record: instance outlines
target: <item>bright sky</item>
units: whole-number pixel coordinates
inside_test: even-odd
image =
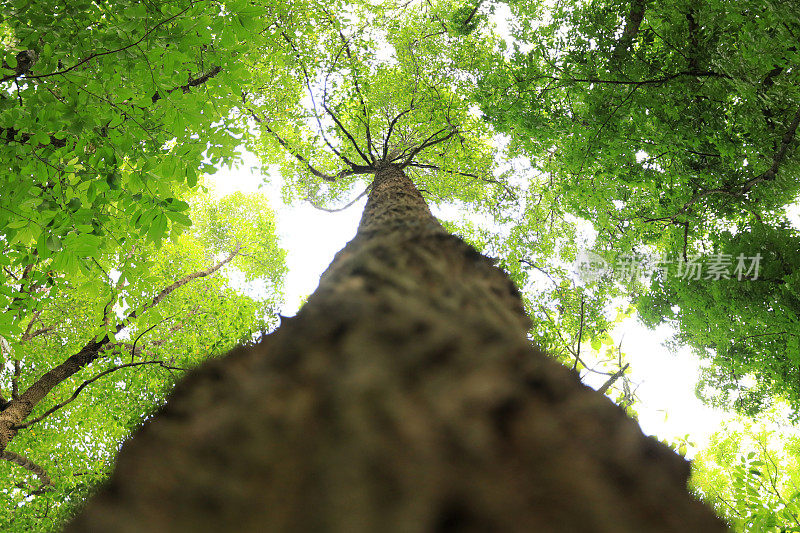
[[[694,390],[698,373],[697,362],[687,348],[672,354],[662,343],[671,336],[669,328],[663,327],[655,331],[646,329],[634,319],[629,319],[611,333],[616,345],[620,342],[631,364],[631,380],[640,387],[635,392],[640,401],[636,406],[641,426],[645,432],[669,440],[675,440],[689,434],[691,441],[702,447],[710,435],[720,427],[725,415],[704,405],[695,397]],[[281,244],[287,251],[286,301],[281,313],[287,316],[295,314],[301,301],[315,290],[320,276],[335,255],[355,234],[365,200],[360,201],[342,212],[330,213],[318,210],[307,204],[291,207],[284,206],[280,199],[280,177],[272,173],[269,178],[272,182],[262,185],[261,192],[267,194],[278,217],[278,228]],[[243,163],[233,170],[223,169],[213,176],[214,190],[220,196],[236,191],[249,192],[258,191],[263,179],[258,159],[252,154],[246,154]],[[589,383],[598,387],[603,380]],[[689,448],[690,457],[694,450]]]

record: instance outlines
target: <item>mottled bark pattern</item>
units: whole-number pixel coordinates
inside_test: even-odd
[[[686,493],[687,463],[659,443],[642,435],[636,423],[603,396],[581,385],[573,373],[531,348],[525,334],[528,323],[517,290],[499,268],[461,240],[447,234],[429,212],[420,194],[396,166],[378,170],[358,235],[336,257],[304,309],[254,348],[240,348],[196,371],[178,387],[161,413],[124,446],[113,478],[68,531],[432,532],[460,531],[581,532],[714,532],[726,530],[709,511]]]

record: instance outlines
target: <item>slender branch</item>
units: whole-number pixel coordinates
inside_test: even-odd
[[[136,345],[142,336],[156,328],[159,325],[172,317],[167,318],[161,321],[157,322],[143,331],[137,336],[132,345],[131,350],[131,361],[132,363],[135,356],[136,352]]]
[[[466,19],[462,23],[464,27],[467,27],[470,23],[474,17],[481,6],[484,0],[479,0]]]
[[[624,54],[632,44],[635,37],[639,30],[645,14],[647,0],[632,0],[630,10],[626,19],[624,30],[611,54],[612,61],[617,61],[621,60]]]
[[[28,341],[35,336],[32,329],[36,321],[41,315],[41,311],[36,311],[29,322],[27,326],[25,331],[20,339],[20,342],[23,343]]]
[[[622,367],[609,378],[601,387],[597,389],[598,393],[605,394],[610,387],[621,377],[622,377],[629,366],[629,363],[627,363]]]
[[[576,350],[575,361],[572,368],[574,370],[576,370],[579,359],[581,347],[582,338],[582,334],[584,326],[585,314],[584,310],[585,306],[585,300],[583,296],[581,298],[580,321],[579,331],[578,333]]]
[[[216,66],[211,69],[197,78],[190,78],[186,85],[175,87],[166,91],[168,95],[180,89],[185,94],[190,92],[192,87],[196,87],[205,83],[219,74],[223,70],[222,67]],[[161,94],[157,92],[152,97],[152,102],[155,103],[162,98]]]
[[[411,162],[407,165],[413,168],[417,168],[433,170],[447,174],[473,178],[483,181],[487,183],[492,183],[500,186],[512,197],[516,196],[512,190],[504,183],[498,180],[486,176],[482,176],[475,174],[449,170],[441,168],[437,165]]]
[[[109,344],[110,338],[108,334],[99,340],[95,339],[86,344],[81,350],[70,356],[63,362],[44,374],[30,386],[0,414],[0,424],[13,431],[9,436],[0,432],[0,451],[4,450],[10,440],[16,434],[14,428],[29,416],[35,406],[50,393],[52,389],[97,359],[102,353],[104,347]],[[187,275],[167,287],[160,292],[149,302],[140,308],[132,311],[113,328],[114,332],[118,333],[123,329],[134,319],[150,308],[155,307],[171,293],[195,279],[211,275],[233,259],[242,248],[240,243],[226,258],[202,271],[198,271]]]
[[[25,75],[22,79],[41,79],[58,75],[62,75],[67,73],[96,58],[124,51],[128,49],[136,46],[142,42],[152,33],[165,24],[181,16],[192,8],[197,3],[204,0],[198,0],[178,13],[161,21],[153,26],[151,29],[144,33],[142,37],[138,40],[125,46],[116,49],[93,53],[84,59],[73,65],[65,69],[47,74],[37,75]]]
[[[362,122],[365,128],[365,132],[367,143],[368,164],[375,164],[375,158],[373,155],[373,145],[367,107],[360,88],[356,63],[349,44],[349,40],[347,40],[341,30],[337,28],[337,32],[345,47],[345,50],[351,65],[351,73],[355,92],[360,102],[364,119]]]
[[[19,359],[14,359],[14,373],[12,379],[12,400],[17,400],[19,397],[19,380],[21,373],[21,367]]]
[[[412,96],[410,103],[409,108],[405,110],[397,115],[390,121],[385,138],[384,137],[382,159],[385,160],[388,155],[388,148],[390,139],[393,133],[393,131],[399,119],[413,110],[414,110],[414,97]]]
[[[234,259],[239,253],[243,246],[242,244],[237,244],[233,251],[225,258],[216,264],[204,270],[195,272],[184,277],[165,288],[148,303],[138,310],[134,310],[115,327],[117,332],[121,331],[129,322],[147,310],[159,304],[166,297],[177,289],[196,279],[209,276]]]
[[[324,142],[333,153],[348,165],[352,167],[356,165],[344,155],[330,142],[325,133],[325,129],[322,125],[314,94],[311,85],[310,76],[298,50],[294,43],[285,32],[281,32],[283,38],[290,46],[294,52],[297,61],[303,73],[306,88],[310,98],[315,119],[321,136]],[[338,123],[338,118],[328,109],[325,103],[327,92],[327,76],[326,81],[323,91],[323,106],[328,114]],[[356,149],[360,151],[352,136],[351,141],[355,144]]]
[[[323,108],[326,112],[333,120],[337,127],[338,127],[351,143],[359,155],[368,165],[372,164],[369,157],[364,153],[351,133],[347,130],[339,119],[330,109],[323,100]],[[337,154],[341,157],[344,157],[340,154]],[[346,163],[349,160],[345,159]]]
[[[374,171],[371,166],[355,165],[349,170],[343,170],[332,176],[319,170],[311,164],[311,162],[299,153],[292,149],[289,143],[276,132],[270,128],[267,122],[257,115],[251,108],[246,108],[253,119],[269,133],[273,135],[278,142],[286,151],[297,159],[300,163],[304,164],[313,175],[327,182],[334,182],[341,178],[353,175],[370,173]]]
[[[158,361],[148,361],[129,363],[116,366],[106,370],[83,382],[73,393],[69,398],[55,405],[46,411],[41,415],[25,423],[14,426],[13,429],[18,430],[27,428],[41,421],[55,412],[74,401],[85,388],[103,377],[122,369],[139,366],[157,364],[165,368],[173,370],[187,370],[182,368],[172,367],[160,360]]]
[[[366,187],[364,191],[361,193],[354,199],[342,207],[336,208],[327,208],[319,205],[310,197],[306,197],[305,200],[311,204],[314,208],[331,213],[343,211],[347,209],[356,203],[368,193],[372,185]]]
[[[446,131],[449,128],[443,128],[434,133],[410,152],[408,156],[405,157],[405,161],[399,165],[401,168],[405,168],[412,162],[414,157],[424,149],[446,141],[451,138],[457,133],[457,129],[451,126],[450,131],[446,136],[438,138],[436,136]]]
[[[732,79],[729,75],[712,71],[688,70],[668,75],[663,77],[646,80],[621,80],[594,78],[563,78],[556,76],[548,76],[544,75],[532,77],[533,80],[544,79],[572,83],[608,84],[613,85],[643,86],[656,85],[661,85],[665,83],[681,77],[698,77],[713,78]],[[525,78],[518,78],[517,82],[521,83],[528,80]]]
[[[538,266],[532,262],[525,259],[519,259],[518,262],[522,264],[525,264],[544,274],[557,288],[559,285],[557,281],[545,270]]]
[[[763,181],[774,180],[778,173],[779,167],[786,157],[788,152],[789,147],[795,137],[797,130],[800,125],[800,108],[795,114],[793,119],[783,137],[779,148],[773,158],[772,165],[765,172],[758,176],[753,178],[744,184],[742,188],[742,193],[748,192],[757,184]]]

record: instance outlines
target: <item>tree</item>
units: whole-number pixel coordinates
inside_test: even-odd
[[[5,531],[53,530],[64,522],[97,483],[107,476],[120,442],[163,402],[165,395],[186,371],[211,356],[223,353],[238,343],[251,343],[253,336],[274,326],[283,277],[283,252],[276,246],[274,217],[264,196],[239,194],[218,200],[200,197],[194,199],[193,217],[197,223],[193,232],[175,236],[158,249],[144,239],[128,241],[130,247],[119,255],[96,256],[97,268],[106,273],[93,276],[74,275],[60,281],[63,288],[52,297],[48,286],[34,288],[36,297],[44,300],[40,310],[31,318],[22,341],[3,340],[3,368],[0,372],[0,420],[4,437],[0,468],[8,482],[2,489],[4,503],[0,510],[0,527]],[[259,283],[259,291],[247,290],[225,278]]]
[[[0,0],[0,162],[3,170],[0,174],[0,263],[3,289],[0,298],[0,335],[18,337],[23,334],[26,318],[37,311],[37,300],[30,297],[30,286],[48,283],[47,271],[69,274],[96,269],[90,257],[119,250],[131,235],[146,235],[154,243],[168,236],[173,226],[185,227],[188,223],[179,200],[196,187],[199,176],[234,158],[239,143],[236,117],[230,111],[238,101],[236,85],[246,69],[243,57],[251,31],[259,30],[252,22],[256,10],[246,2],[226,2],[224,6],[215,0],[156,2],[113,0],[109,2],[34,0]],[[31,266],[48,259],[46,271]],[[9,271],[26,273],[22,279],[14,280]]]
[[[717,251],[708,257],[709,261],[728,258],[738,265],[738,258],[758,254],[758,272],[730,272],[730,277],[712,281],[659,276],[653,280],[650,291],[639,299],[641,317],[646,324],[671,323],[676,327],[678,338],[700,351],[712,347],[710,353],[702,353],[706,360],[697,392],[707,403],[721,407],[733,406],[740,412],[753,416],[779,401],[786,402],[794,408],[791,418],[796,419],[800,396],[800,330],[796,327],[800,320],[800,302],[796,288],[800,279],[800,235],[789,226],[775,227],[757,222],[752,227],[737,233],[720,234]],[[747,259],[744,270],[752,268],[752,259]],[[742,278],[754,278],[749,282],[742,282]]]
[[[779,409],[771,409],[757,420],[740,418],[732,421],[711,437],[711,443],[693,459],[692,489],[727,521],[735,532],[787,532],[800,530],[800,463],[798,459],[798,438],[796,432],[785,426],[785,404]]]
[[[661,2],[601,0],[589,2],[559,2],[544,19],[540,4],[508,1],[514,15],[513,46],[497,54],[492,75],[482,75],[478,94],[489,122],[511,136],[511,153],[529,156],[538,172],[529,187],[529,194],[546,194],[555,199],[552,209],[588,221],[597,233],[589,247],[613,266],[645,258],[659,259],[665,273],[652,277],[652,287],[646,278],[617,276],[612,281],[624,287],[650,325],[668,322],[679,326],[678,341],[690,344],[699,356],[710,359],[713,383],[729,391],[725,404],[750,412],[770,404],[772,394],[797,402],[795,372],[784,362],[797,360],[797,280],[792,249],[797,235],[787,222],[785,208],[798,199],[797,129],[800,122],[796,41],[800,31],[800,11],[795,2],[716,1],[700,4],[683,0]],[[758,280],[735,275],[737,256],[753,257],[763,255],[762,268],[774,275]],[[699,281],[689,282],[679,269],[692,261],[707,268],[716,260],[723,278],[705,269]],[[795,324],[788,328],[770,328],[771,317],[757,313],[758,308],[778,312],[780,324]],[[759,386],[748,390],[740,379],[751,371]],[[706,309],[714,309],[716,320],[703,315]]]
[[[367,38],[345,32],[323,4],[316,13],[326,23],[309,46],[328,53],[311,63],[298,40],[284,36],[296,52],[294,68],[314,99],[310,122],[276,123],[257,109],[276,110],[270,95],[252,99],[250,110],[271,144],[289,153],[288,175],[316,195],[351,187],[355,176],[370,176],[369,197],[356,237],[337,255],[304,308],[256,346],[236,349],[225,358],[208,363],[179,386],[164,408],[123,448],[114,477],[70,527],[71,531],[143,529],[170,530],[408,530],[723,531],[722,523],[686,493],[687,463],[655,440],[644,437],[634,422],[600,394],[582,385],[574,374],[532,347],[526,334],[530,324],[517,288],[493,262],[443,228],[431,214],[419,187],[472,201],[486,193],[471,186],[494,178],[479,162],[492,162],[481,149],[481,127],[468,112],[469,104],[451,88],[465,78],[446,76],[462,67],[459,61],[480,60],[480,49],[470,39],[449,35],[447,5],[405,6],[405,18],[385,7],[361,10],[351,16],[372,31],[389,28],[390,58],[365,60]],[[431,71],[420,67],[427,58],[439,58]],[[320,76],[312,76],[311,65],[323,65]],[[328,150],[310,145],[315,136]],[[502,180],[491,182],[504,191]]]

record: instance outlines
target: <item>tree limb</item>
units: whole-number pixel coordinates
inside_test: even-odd
[[[64,407],[76,399],[84,388],[103,377],[121,369],[145,365],[157,364],[165,368],[173,370],[187,370],[182,368],[172,367],[160,360],[158,361],[147,361],[123,364],[110,368],[83,382],[73,393],[69,398],[55,405],[46,411],[41,415],[23,424],[15,425],[13,429],[18,430],[27,428],[41,421],[55,412]]]
[[[352,175],[368,173],[372,171],[371,167],[356,165],[349,170],[343,170],[333,176],[325,173],[313,166],[309,160],[299,153],[292,149],[288,142],[284,139],[276,132],[270,128],[267,122],[257,115],[255,111],[250,108],[246,108],[249,113],[254,120],[269,133],[274,136],[280,145],[290,154],[307,167],[311,174],[327,182],[334,182],[341,178]]]
[[[93,53],[77,63],[65,69],[47,74],[35,75],[25,75],[22,79],[41,79],[65,74],[96,58],[120,52],[136,46],[142,42],[152,33],[165,24],[181,16],[192,8],[197,3],[204,0],[198,0],[178,13],[159,22],[142,35],[142,37],[136,41],[127,45],[116,49]]]
[[[412,162],[414,157],[424,149],[446,141],[454,136],[458,131],[455,127],[450,126],[450,131],[446,136],[437,138],[438,135],[448,130],[448,128],[443,128],[432,134],[422,143],[416,147],[406,156],[404,161],[399,166],[401,169],[407,167]]]
[[[799,125],[800,127],[800,108],[795,114],[791,123],[782,138],[780,146],[773,158],[772,165],[764,172],[760,175],[751,179],[744,184],[742,188],[742,194],[748,192],[757,184],[763,181],[773,180],[777,175],[781,164],[785,159],[787,155],[789,147],[795,137]]]
[[[581,346],[582,338],[582,334],[584,326],[585,314],[584,310],[585,304],[585,300],[583,296],[581,298],[580,323],[576,346],[576,350],[575,361],[572,368],[574,370],[576,369],[578,364]]]
[[[605,394],[610,387],[621,377],[625,374],[624,373],[629,366],[629,363],[627,363],[616,372],[599,388],[596,390],[600,393]]]
[[[45,470],[40,466],[26,457],[4,449],[0,454],[0,459],[11,462],[23,468],[36,475],[39,479],[41,483],[40,488],[35,492],[39,493],[44,491],[48,487],[53,486],[53,482]]]
[[[170,94],[180,89],[185,94],[190,92],[191,88],[196,87],[205,83],[219,74],[223,70],[222,67],[216,66],[211,69],[197,78],[190,78],[186,85],[175,87],[166,91],[166,94]],[[155,103],[162,98],[161,94],[157,92],[152,97],[152,102]]]
[[[356,203],[368,193],[372,185],[366,187],[364,191],[361,193],[354,199],[342,207],[336,208],[327,208],[319,205],[310,197],[306,197],[304,200],[311,204],[314,208],[331,213],[343,211],[350,207]]]
[[[99,339],[93,339],[77,352],[69,357],[62,363],[45,373],[28,388],[4,410],[0,414],[0,451],[4,450],[17,431],[13,429],[29,416],[35,406],[50,393],[52,389],[100,357],[103,349],[111,340],[108,334]],[[204,270],[192,273],[171,284],[156,295],[153,299],[138,310],[134,309],[113,328],[114,333],[118,333],[123,329],[134,319],[147,310],[157,305],[171,293],[195,279],[211,275],[233,259],[242,248],[241,243],[224,259]]]
[[[612,62],[620,61],[625,53],[632,44],[635,37],[639,30],[645,14],[647,0],[632,0],[629,13],[626,19],[624,30],[612,52],[611,56]]]

